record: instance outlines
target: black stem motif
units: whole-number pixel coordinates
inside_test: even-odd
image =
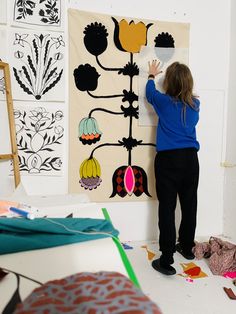
[[[111,95],[99,96],[91,94],[90,91],[87,90],[87,92],[91,97],[96,98],[111,98],[120,97],[124,97],[124,94],[115,95]]]
[[[129,137],[132,137],[132,120],[133,118],[131,114],[130,118],[129,129]],[[130,167],[132,163],[132,159],[131,150],[129,150],[128,155],[128,165],[130,165]],[[132,81],[133,77],[131,75],[130,77],[130,92],[132,92]],[[130,56],[130,62],[132,66],[133,64],[133,54],[131,51]],[[132,106],[132,104],[129,105]]]
[[[100,62],[98,58],[98,56],[96,56],[96,60],[98,64],[103,70],[110,71],[120,71],[124,68],[108,68],[103,66]]]
[[[97,149],[102,147],[105,146],[122,146],[122,144],[118,143],[105,143],[103,144],[102,144],[94,148],[91,153],[89,159],[93,158],[93,154],[96,149],[97,151]]]
[[[151,146],[156,147],[156,144],[150,143],[140,143],[137,145]]]
[[[93,112],[97,111],[101,111],[116,115],[124,115],[124,112],[116,112],[101,108],[96,108],[92,110],[91,110],[88,116],[90,119],[91,117]]]

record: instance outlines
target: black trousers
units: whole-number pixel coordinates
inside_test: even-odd
[[[159,208],[158,212],[159,220],[159,227],[160,235],[159,240],[160,250],[166,263],[173,263],[173,254],[175,251],[176,238],[175,215],[177,197],[178,195],[181,208],[181,221],[178,234],[178,240],[181,244],[182,248],[187,251],[191,249],[194,245],[194,241],[196,225],[197,205],[197,192],[199,177],[199,166],[197,150],[193,148],[183,148],[185,149],[180,149],[158,152],[155,159],[156,192],[159,203]]]

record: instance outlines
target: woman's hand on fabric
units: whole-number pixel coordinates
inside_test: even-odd
[[[151,63],[149,60],[148,64],[149,68],[148,75],[153,75],[154,77],[163,72],[162,71],[161,69],[160,71],[160,61],[154,60],[153,59]]]

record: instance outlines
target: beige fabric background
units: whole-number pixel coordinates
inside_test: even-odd
[[[96,111],[92,116],[97,120],[99,127],[103,134],[100,141],[91,145],[84,145],[79,141],[78,134],[78,126],[81,119],[88,116],[90,110],[97,107],[119,112],[121,105],[128,106],[128,102],[123,103],[121,98],[99,99],[95,99],[89,96],[86,92],[82,92],[76,88],[73,75],[74,69],[81,64],[88,63],[95,68],[100,75],[97,89],[91,93],[95,95],[105,95],[122,94],[123,89],[129,90],[129,76],[118,75],[117,72],[109,71],[105,71],[98,66],[95,56],[87,51],[83,41],[84,35],[83,31],[87,25],[95,22],[102,23],[106,28],[108,32],[108,46],[105,52],[98,57],[103,66],[113,68],[123,67],[130,59],[130,53],[121,51],[117,49],[113,41],[114,29],[114,23],[109,15],[105,15],[94,13],[81,11],[73,9],[68,9],[69,29],[69,193],[87,193],[91,201],[101,202],[114,201],[131,201],[150,200],[156,198],[155,191],[153,163],[156,152],[154,147],[150,146],[138,146],[133,148],[132,153],[132,165],[136,165],[143,168],[147,175],[148,179],[148,190],[152,197],[151,199],[144,193],[139,197],[133,195],[122,198],[117,195],[113,198],[109,198],[113,190],[112,183],[112,177],[114,172],[118,167],[128,164],[128,153],[125,147],[120,147],[106,146],[96,150],[93,156],[98,160],[101,166],[101,175],[102,183],[95,190],[89,191],[81,187],[79,181],[80,180],[79,171],[80,166],[83,161],[90,156],[91,151],[97,146],[103,143],[116,143],[124,137],[128,137],[129,127],[129,118],[125,118],[121,115],[113,115]],[[155,46],[154,38],[162,32],[168,32],[173,36],[176,48],[189,48],[189,24],[138,19],[126,17],[120,17],[114,16],[119,23],[124,18],[128,23],[132,20],[136,23],[141,21],[146,25],[153,22],[147,33],[147,46]],[[155,143],[155,127],[138,126],[138,120],[133,118],[133,137],[146,143]],[[133,82],[133,90],[138,95],[138,77],[134,75]],[[137,54],[133,54],[133,60],[137,63]],[[132,105],[136,107],[139,103],[135,102]]]

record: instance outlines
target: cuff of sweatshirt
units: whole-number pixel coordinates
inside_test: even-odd
[[[154,81],[155,77],[153,74],[149,74],[148,77],[148,79],[153,79]]]

